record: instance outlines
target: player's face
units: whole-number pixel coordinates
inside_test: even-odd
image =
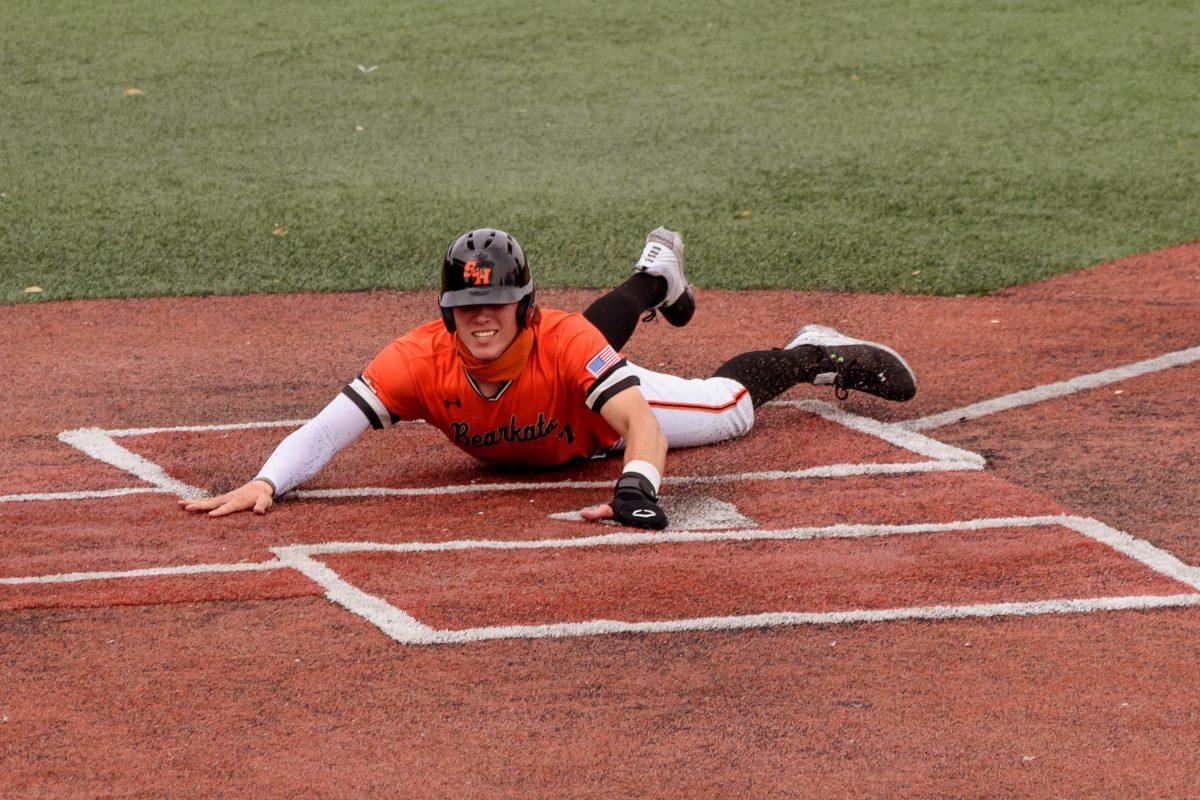
[[[492,361],[505,352],[518,333],[516,314],[517,303],[500,305],[478,305],[457,307],[453,308],[454,319],[459,336],[473,356],[483,361]]]

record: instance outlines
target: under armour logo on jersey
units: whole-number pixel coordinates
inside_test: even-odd
[[[455,398],[452,404],[456,407],[461,408],[461,402],[459,398]],[[451,407],[451,400],[445,398],[444,402],[445,408],[448,409]]]
[[[479,265],[477,260],[473,259],[465,263],[463,270],[463,278],[465,282],[475,286],[486,286],[490,285],[490,277],[492,269],[490,266],[482,267]]]

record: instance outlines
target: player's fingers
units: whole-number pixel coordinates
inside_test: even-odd
[[[182,499],[178,501],[179,505],[185,510],[192,512],[209,511],[221,505],[228,499],[223,496],[214,498],[204,498]]]
[[[218,517],[244,510],[250,507],[250,503],[243,501],[239,502],[237,498],[229,500],[223,504],[209,512],[208,516],[213,517]]]
[[[606,519],[611,519],[614,515],[612,508],[610,504],[599,505],[583,509],[579,513],[584,520],[591,521],[596,521]]]
[[[265,495],[258,498],[254,505],[253,511],[257,514],[265,514],[272,505],[272,497]]]

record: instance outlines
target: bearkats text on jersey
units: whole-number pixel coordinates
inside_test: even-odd
[[[478,448],[494,446],[501,443],[520,443],[536,441],[556,433],[559,439],[565,439],[567,444],[571,444],[575,438],[569,423],[561,426],[555,418],[546,419],[544,413],[539,413],[536,423],[520,426],[515,414],[511,416],[508,424],[498,427],[483,434],[470,434],[470,423],[455,421],[450,422],[451,434],[455,443],[462,447]]]

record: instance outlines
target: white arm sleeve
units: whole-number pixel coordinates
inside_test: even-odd
[[[340,394],[315,417],[282,441],[259,472],[257,476],[269,479],[276,486],[276,496],[281,495],[312,477],[339,452],[351,443],[370,426],[369,420],[354,402],[344,394]]]

